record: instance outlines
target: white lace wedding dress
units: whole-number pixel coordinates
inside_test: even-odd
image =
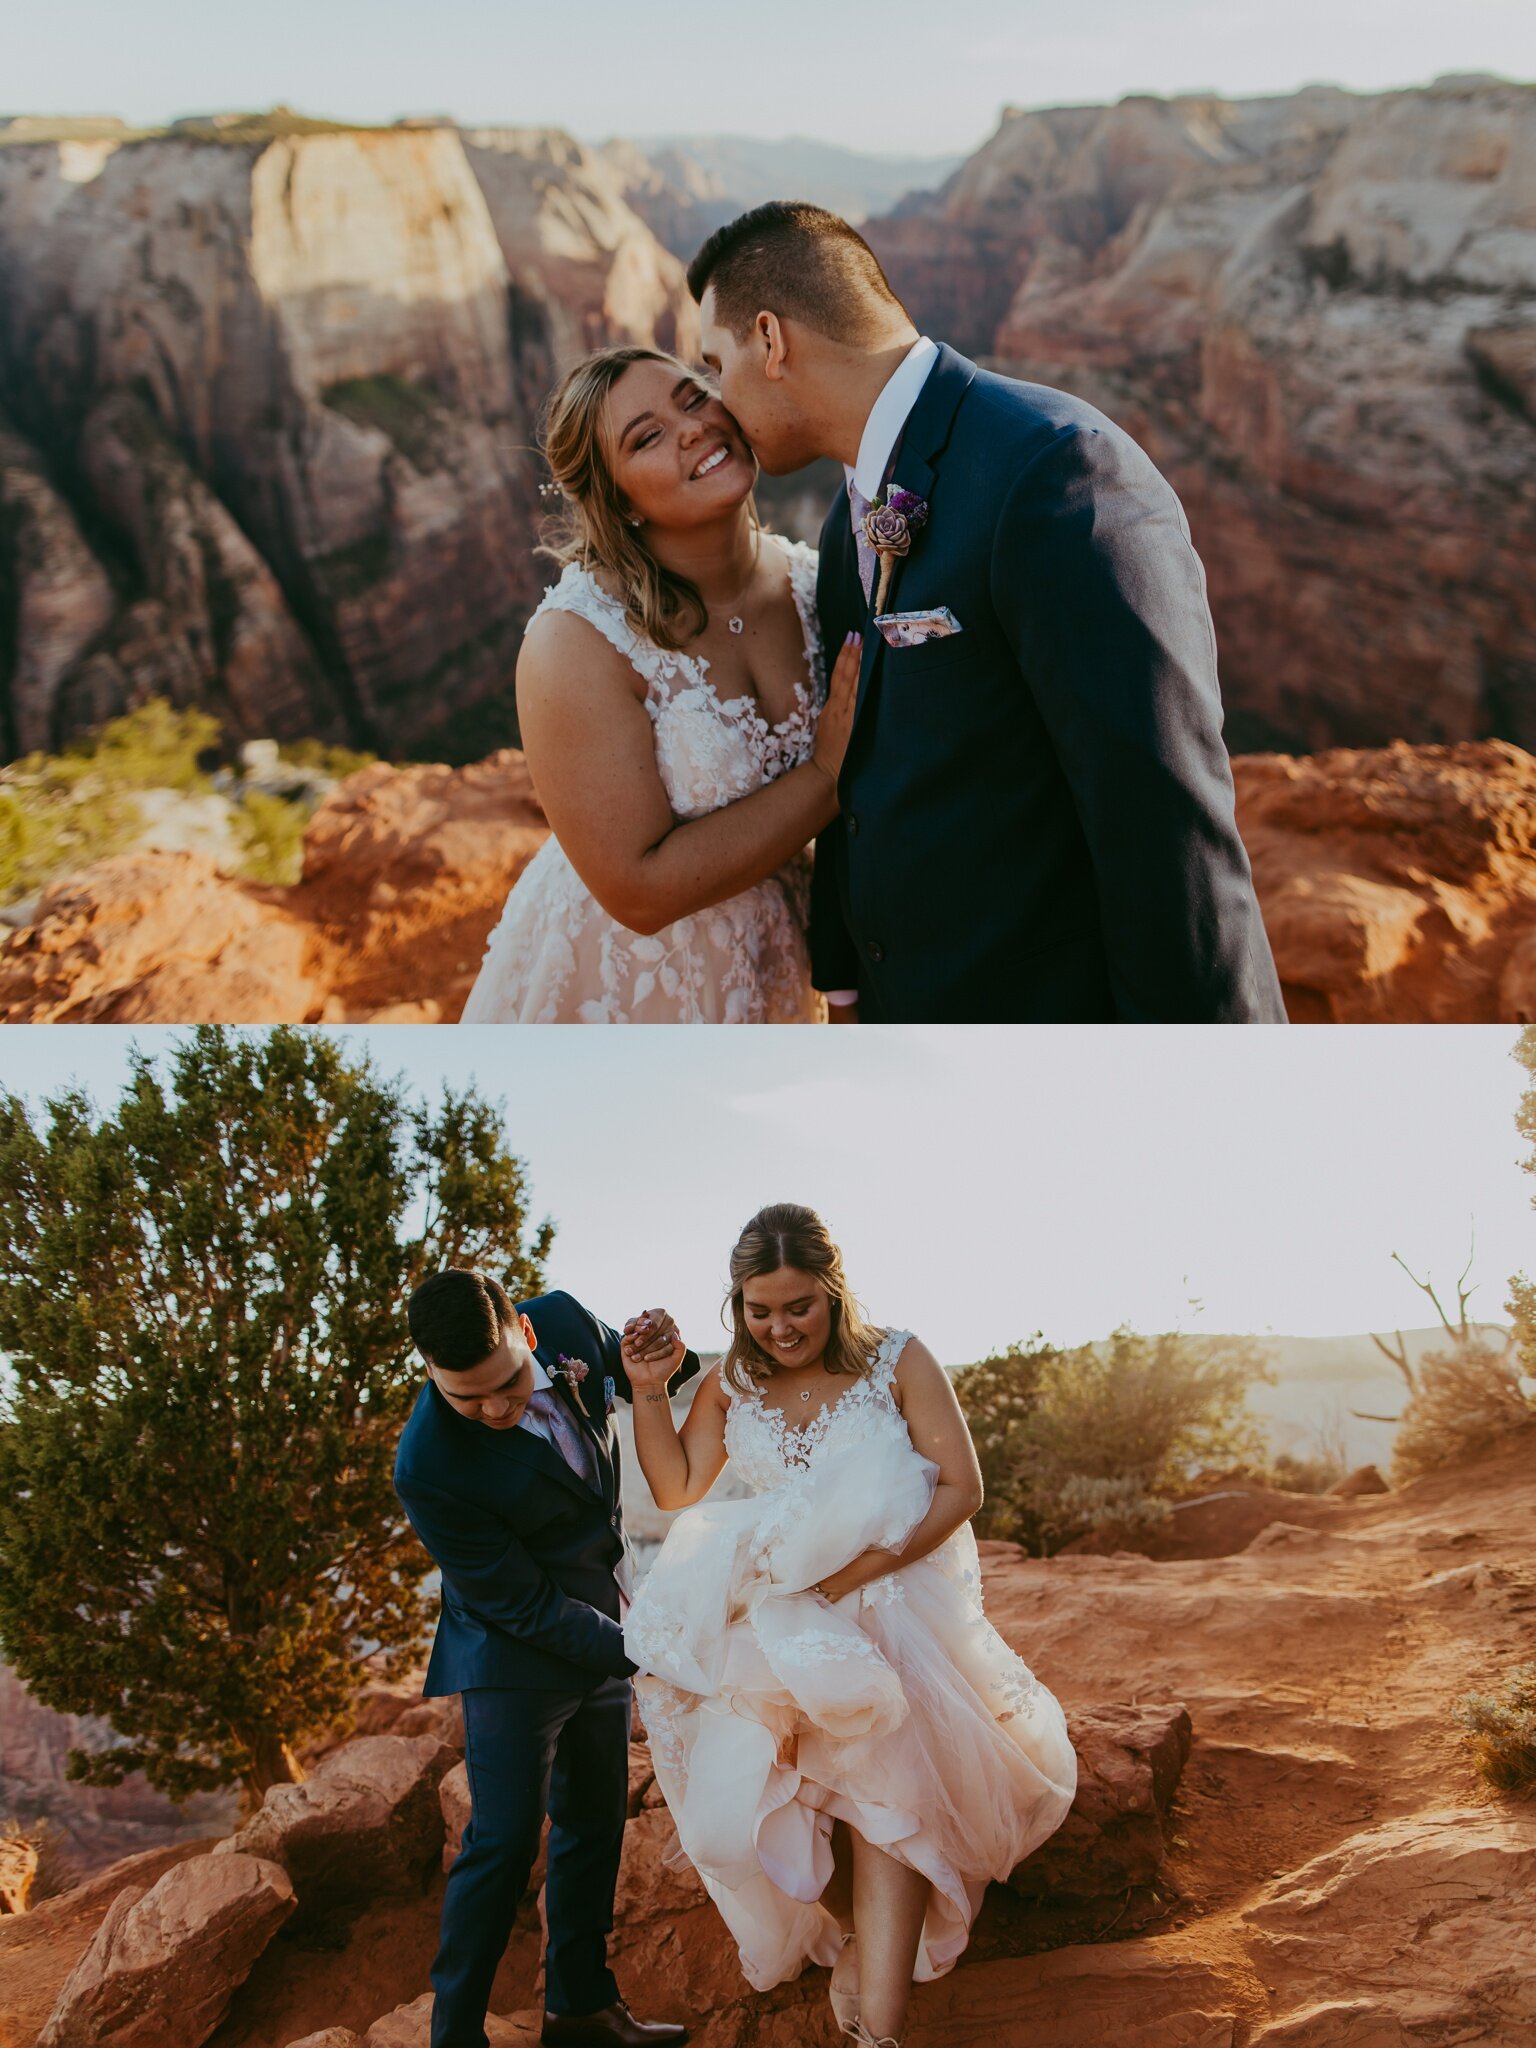
[[[494,930],[460,1023],[786,1023],[823,1021],[825,1005],[811,986],[807,941],[810,860],[803,852],[770,879],[649,936],[631,932],[611,918],[594,899],[553,837],[520,875]],[[804,634],[806,678],[796,684],[796,710],[781,724],[769,726],[750,694],[722,701],[709,683],[707,659],[664,650],[634,632],[619,604],[581,567],[571,563],[538,608],[567,610],[587,620],[626,656],[644,679],[659,773],[675,817],[696,820],[757,790],[810,757],[825,686],[815,602],[817,552],[804,544],[775,541],[788,558],[790,585]]]
[[[656,1774],[686,1853],[727,1923],[749,1983],[760,1990],[839,1957],[843,1931],[818,1900],[832,1871],[831,1826],[837,1818],[928,1877],[932,1888],[914,1978],[923,1982],[949,1971],[965,1947],[987,1880],[1001,1880],[1066,1818],[1076,1787],[1076,1762],[1060,1706],[984,1618],[975,1540],[967,1523],[929,1555],[833,1603],[805,1590],[870,1546],[898,1548],[929,1508],[938,1469],[915,1451],[891,1387],[907,1332],[887,1333],[870,1370],[807,1427],[793,1428],[758,1396],[730,1389],[725,1446],[751,1498],[703,1503],[679,1516],[638,1593],[624,1628]],[[842,1967],[832,1985],[839,2018],[850,2017],[857,1995],[837,1997]]]

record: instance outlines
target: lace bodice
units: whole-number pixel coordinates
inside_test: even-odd
[[[877,1348],[869,1374],[856,1380],[804,1426],[788,1423],[783,1412],[765,1402],[757,1388],[747,1394],[725,1380],[729,1404],[725,1428],[725,1445],[734,1472],[756,1494],[782,1487],[799,1472],[806,1471],[828,1444],[853,1436],[866,1443],[873,1434],[893,1432],[910,1445],[906,1425],[896,1405],[892,1389],[896,1365],[911,1335],[906,1331],[888,1331]]]
[[[645,705],[654,727],[657,766],[674,815],[686,819],[701,817],[756,790],[809,758],[814,745],[817,714],[825,689],[815,598],[817,557],[815,549],[769,536],[765,540],[787,556],[791,588],[804,637],[805,676],[795,684],[796,709],[786,720],[770,726],[749,693],[721,700],[710,683],[708,658],[662,649],[633,630],[618,599],[610,596],[587,570],[569,563],[534,615],[556,608],[587,619],[626,658],[646,682]]]

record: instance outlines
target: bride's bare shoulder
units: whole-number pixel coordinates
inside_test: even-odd
[[[644,684],[631,662],[605,635],[595,623],[574,610],[550,606],[539,612],[526,628],[517,664],[517,696],[556,700],[593,687],[622,688],[633,694],[643,694]]]
[[[711,1366],[703,1377],[702,1386],[708,1390],[709,1398],[722,1408],[729,1407],[731,1390],[726,1378],[726,1361],[723,1356]]]
[[[893,1366],[893,1383],[899,1407],[904,1395],[932,1388],[935,1384],[947,1381],[947,1375],[929,1348],[916,1336],[908,1334]]]

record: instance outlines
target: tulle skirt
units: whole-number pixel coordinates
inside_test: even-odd
[[[642,1671],[635,1688],[681,1852],[696,1868],[737,1943],[746,1980],[760,1990],[839,1957],[844,1930],[820,1901],[833,1869],[832,1830],[836,1820],[927,1877],[931,1892],[914,1972],[917,1982],[945,1974],[961,1955],[988,1880],[1001,1880],[1066,1818],[1076,1787],[1076,1763],[1061,1707],[984,1618],[975,1540],[965,1525],[932,1554],[833,1604],[805,1589],[869,1546],[897,1547],[926,1512],[935,1469],[912,1450],[883,1437],[822,1461],[813,1481],[744,1501],[707,1503],[679,1517],[628,1618],[625,1642]]]

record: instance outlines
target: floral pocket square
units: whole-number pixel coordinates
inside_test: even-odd
[[[959,633],[962,629],[959,621],[947,606],[929,610],[877,614],[874,622],[888,645],[894,648],[911,648]]]

